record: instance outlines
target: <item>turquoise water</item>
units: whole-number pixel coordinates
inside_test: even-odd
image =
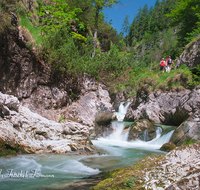
[[[103,148],[97,143],[99,142],[94,142],[100,149],[109,150],[109,153],[99,156],[100,155],[85,156],[65,154],[65,155],[52,154],[32,155],[25,155],[9,158],[0,158],[0,167],[1,171],[0,178],[0,189],[5,190],[30,190],[53,189],[62,189],[66,188],[75,181],[80,180],[86,177],[100,173],[102,171],[107,171],[122,167],[133,165],[136,162],[142,158],[149,155],[155,155],[166,154],[160,151],[154,150],[141,150],[132,148],[128,148],[116,146],[112,146],[108,145]]]
[[[90,176],[98,174],[102,171],[110,171],[122,167],[131,166],[139,160],[150,155],[161,155],[166,153],[158,150],[162,143],[164,142],[163,139],[167,139],[166,135],[161,138],[158,130],[157,138],[152,141],[146,142],[137,140],[137,141],[126,142],[126,133],[122,139],[119,131],[123,129],[122,122],[115,122],[116,132],[107,137],[92,141],[94,145],[105,153],[102,155],[84,155],[62,154],[63,155],[55,154],[27,155],[23,155],[9,158],[1,157],[0,160],[0,189],[5,190],[32,190],[65,189],[72,184],[76,183],[80,183]]]

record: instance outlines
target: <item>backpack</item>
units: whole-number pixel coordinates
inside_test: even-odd
[[[165,66],[165,62],[163,61],[161,61],[160,64],[161,66]]]
[[[168,64],[172,64],[172,59],[168,59]]]

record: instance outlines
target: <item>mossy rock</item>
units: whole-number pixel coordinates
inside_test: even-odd
[[[129,132],[128,140],[133,140],[138,139],[147,141],[151,140],[156,137],[156,129],[158,127],[153,124],[155,123],[148,121],[150,120],[144,119],[140,119],[142,120],[135,121],[131,126]],[[147,135],[144,134],[146,133]]]
[[[161,148],[159,149],[163,151],[169,152],[177,147],[176,146],[174,143],[170,142],[168,143],[163,144]]]
[[[102,181],[97,185],[90,189],[91,190],[103,190],[101,189],[108,190],[127,190],[132,189],[137,190],[141,190],[146,189],[142,186],[144,185],[143,178],[144,173],[142,172],[144,169],[148,169],[151,170],[151,167],[154,166],[156,161],[162,159],[162,156],[149,156],[140,160],[132,166],[128,167],[121,168],[107,173],[107,179],[106,179]]]
[[[10,142],[6,142],[2,139],[0,137],[0,156],[15,155],[20,154],[24,154],[31,153],[26,151],[24,146]]]

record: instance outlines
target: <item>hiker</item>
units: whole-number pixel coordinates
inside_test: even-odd
[[[164,60],[164,59],[163,57],[160,63],[160,70],[163,71],[164,74],[164,71],[166,64]]]
[[[166,64],[167,68],[167,72],[170,72],[171,71],[171,67],[172,63],[175,67],[175,65],[172,59],[171,60],[171,56],[170,55],[168,59],[167,57]]]

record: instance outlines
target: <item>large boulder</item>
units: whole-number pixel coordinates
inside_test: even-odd
[[[93,91],[86,91],[84,96],[81,96],[79,100],[77,102],[73,102],[72,105],[62,109],[62,113],[66,119],[72,119],[76,121],[85,125],[87,125],[92,129],[94,128],[94,124],[95,122],[101,124],[107,124],[115,118],[115,111],[112,107],[110,100],[109,94],[106,88],[103,84],[97,84],[95,85],[97,86],[93,85],[92,86]],[[89,85],[87,82],[87,86]]]
[[[112,107],[106,107],[104,103],[102,102],[99,103],[101,104],[97,106],[97,112],[95,116],[95,120],[97,124],[101,125],[105,125],[110,124],[110,122],[114,120],[115,118],[116,120],[116,116],[115,111]]]
[[[129,130],[128,141],[129,139],[129,141],[138,139],[140,140],[147,141],[151,140],[156,137],[156,130],[157,126],[153,125],[155,124],[149,121],[150,120],[143,119],[141,120],[135,121],[131,126]]]
[[[175,145],[179,146],[184,143],[188,143],[200,140],[200,111],[197,111],[192,115],[176,129],[173,134],[170,141],[174,143]]]

